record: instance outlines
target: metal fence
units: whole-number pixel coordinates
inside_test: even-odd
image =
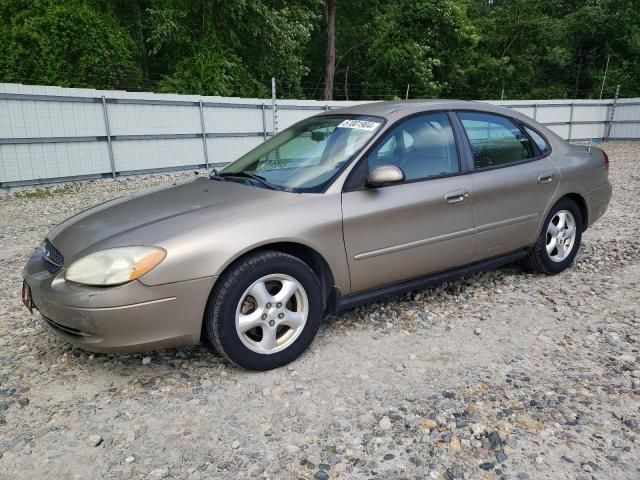
[[[278,131],[302,119],[319,112],[364,102],[249,99],[77,89],[0,83],[0,187],[50,183],[63,181],[192,168],[205,168],[230,162]],[[495,102],[519,111],[543,123],[563,137],[570,140],[607,139],[640,139],[640,99],[622,100],[528,101]]]

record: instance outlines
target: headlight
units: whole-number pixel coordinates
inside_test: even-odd
[[[66,281],[95,286],[107,286],[123,284],[136,279],[147,273],[161,263],[166,256],[166,251],[160,247],[146,246],[131,246],[114,248],[95,252],[72,263],[65,273]]]

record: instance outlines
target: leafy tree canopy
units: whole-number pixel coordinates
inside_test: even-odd
[[[137,63],[136,45],[129,33],[111,12],[97,9],[84,2],[74,0],[63,2],[52,0],[1,0],[0,6],[0,80],[7,82],[40,83],[67,86],[90,86],[98,88],[108,88],[121,87],[138,88],[142,86],[141,70]]]
[[[605,65],[610,58],[605,94],[610,97],[618,83],[624,96],[640,96],[640,2],[636,0],[337,0],[331,3],[335,17],[334,75],[327,77],[327,30],[325,0],[23,0],[0,0],[0,81],[80,87],[107,88],[231,96],[269,96],[271,76],[277,79],[279,97],[319,98],[324,92],[323,78],[333,78],[332,96],[337,99],[365,99],[404,98],[409,88],[409,97],[500,98],[591,98],[599,96]]]

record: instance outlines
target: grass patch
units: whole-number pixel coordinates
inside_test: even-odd
[[[14,194],[16,198],[23,198],[27,199],[40,198],[45,198],[53,196],[58,195],[70,194],[75,192],[75,188],[70,184],[54,187],[34,188],[36,189],[25,190],[19,191]]]

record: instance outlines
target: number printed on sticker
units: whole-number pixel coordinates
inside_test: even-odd
[[[345,120],[338,125],[338,128],[343,128],[360,129],[370,131],[374,131],[380,124],[380,122],[360,120],[350,119],[352,120]]]

